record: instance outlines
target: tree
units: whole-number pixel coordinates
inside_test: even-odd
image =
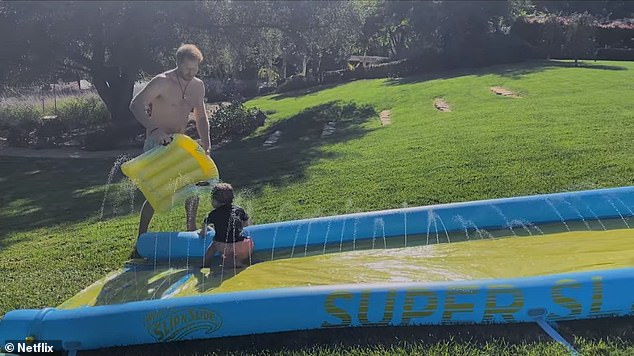
[[[72,71],[90,79],[110,112],[113,123],[119,125],[134,123],[128,106],[132,97],[134,84],[141,72],[158,73],[173,56],[183,30],[180,25],[200,7],[200,3],[150,2],[85,2],[65,1],[61,2],[15,2],[3,3],[4,20],[11,21],[16,30],[0,33],[0,44],[4,48],[12,48],[11,52],[1,58],[2,65],[12,69],[9,77],[23,81],[34,81],[40,78],[53,76],[60,71]]]
[[[379,9],[375,13],[381,15],[369,18],[373,23],[369,24],[365,29],[376,29],[373,35],[364,34],[363,38],[369,38],[387,50],[390,56],[394,58],[416,57],[427,49],[455,53],[454,57],[459,58],[458,52],[468,51],[482,43],[485,36],[489,33],[499,31],[503,19],[509,16],[511,8],[507,2],[499,1],[383,1],[378,4]]]
[[[578,66],[578,60],[581,58],[587,58],[594,55],[595,47],[594,28],[595,30],[595,20],[593,16],[587,13],[582,14],[575,14],[570,16],[570,21],[567,25],[565,31],[566,42],[564,46],[566,50],[575,60],[575,66]]]
[[[299,72],[303,75],[313,74],[317,78],[323,69],[323,64],[327,61],[341,64],[346,61],[356,48],[358,39],[362,30],[364,11],[364,5],[360,2],[338,1],[273,1],[264,3],[268,7],[264,10],[260,8],[260,22],[268,22],[265,26],[276,30],[281,37],[278,42],[282,64],[282,71],[284,78],[286,65],[290,61],[298,60]]]
[[[363,38],[369,38],[367,47],[382,48],[379,52],[395,59],[416,56],[425,48],[437,45],[436,29],[438,25],[435,10],[437,4],[425,1],[382,1],[376,4],[376,8],[369,17],[363,30],[371,32],[365,32]]]
[[[534,0],[535,9],[545,12],[565,15],[569,15],[581,13],[586,13],[607,19],[617,19],[626,18],[634,16],[634,2],[627,0],[612,0],[590,1],[572,1]]]

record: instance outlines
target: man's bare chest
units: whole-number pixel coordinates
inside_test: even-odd
[[[194,107],[195,99],[194,101],[195,94],[193,89],[189,90],[183,90],[178,87],[171,86],[166,88],[156,99],[156,104],[157,104],[166,108],[171,108],[177,110],[179,109],[184,110],[190,110]]]

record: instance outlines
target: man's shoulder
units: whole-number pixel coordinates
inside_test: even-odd
[[[170,85],[170,78],[165,74],[167,73],[162,73],[153,77],[147,84],[147,85],[151,85],[156,88],[163,88]]]
[[[169,72],[163,72],[153,77],[150,81],[153,82],[153,81],[160,82],[166,82],[171,81],[171,79],[168,75]]]
[[[203,86],[204,88],[204,81],[201,79],[197,77],[194,77],[193,80],[196,85]]]

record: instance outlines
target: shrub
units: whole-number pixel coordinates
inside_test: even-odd
[[[57,115],[54,115],[52,107],[48,107],[44,115],[37,101],[20,99],[0,107],[0,130],[6,132],[8,143],[13,146],[22,147],[35,145],[39,147],[55,146],[60,143],[65,136],[69,136],[72,131],[79,128],[90,128],[109,122],[109,112],[99,97],[94,95],[63,98],[58,101],[57,110]],[[45,115],[55,116],[51,118],[43,119]]]
[[[258,95],[258,84],[257,80],[248,80],[234,79],[230,78],[223,80],[212,78],[206,78],[204,79],[206,93],[205,96],[208,102],[231,101],[241,101],[246,97],[252,97]]]
[[[346,71],[345,69],[339,69],[341,70],[327,71],[323,72],[322,75],[322,83],[326,84],[333,83],[338,83],[344,81],[344,75]]]
[[[41,126],[41,112],[34,107],[28,104],[23,103],[21,104],[13,105],[0,108],[0,129],[7,132],[7,140],[10,146],[25,147],[30,145],[35,139],[36,130]]]
[[[400,60],[384,63],[368,66],[370,67],[364,68],[360,67],[353,71],[344,74],[344,77],[352,76],[354,78],[372,79],[376,78],[399,77],[409,75],[413,73],[413,67],[408,59],[400,59]]]
[[[109,113],[103,101],[97,95],[91,95],[87,96],[83,96],[73,97],[63,101],[58,105],[57,116],[66,123],[68,127],[77,128],[104,124],[110,122]]]
[[[277,91],[278,93],[292,91],[302,89],[316,85],[318,84],[315,80],[307,78],[305,76],[297,74],[299,75],[294,75],[289,77],[278,87]]]
[[[272,85],[263,85],[258,88],[258,95],[266,95],[274,93],[276,91],[277,87]]]
[[[459,66],[475,67],[517,62],[533,58],[539,57],[534,49],[526,42],[518,38],[511,36],[510,35],[491,35],[484,37],[479,46],[473,48],[469,51],[461,53],[455,53],[454,56],[458,61]]]
[[[604,60],[615,60],[630,61],[634,61],[634,49],[624,48],[599,48],[596,55],[597,59]]]
[[[42,119],[35,132],[35,143],[37,147],[53,147],[60,143],[64,134],[70,130],[68,123],[58,116],[49,116]]]
[[[262,111],[256,108],[246,108],[239,101],[226,106],[221,106],[210,119],[210,135],[212,142],[217,142],[234,137],[245,135],[253,131],[258,127],[264,124],[266,116]]]
[[[595,33],[598,47],[625,48],[634,48],[634,24],[627,25],[625,24],[617,25],[619,24],[608,24],[604,25],[601,25],[597,28]]]

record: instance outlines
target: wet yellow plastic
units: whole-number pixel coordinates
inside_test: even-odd
[[[218,267],[214,267],[216,274],[208,270],[190,266],[165,266],[136,270],[121,270],[105,277],[62,304],[57,308],[68,309],[89,305],[113,304],[143,300],[157,299],[174,283],[189,274],[189,279],[173,292],[172,297],[190,296],[272,288],[362,283],[452,281],[501,278],[512,278],[564,273],[634,267],[634,229],[601,231],[577,231],[529,237],[511,237],[398,248],[364,250],[293,258],[257,263],[242,271],[234,277],[235,270],[231,268],[221,271]]]
[[[197,142],[185,135],[175,134],[171,143],[165,146],[160,145],[125,163],[121,167],[122,172],[137,185],[157,213],[168,211],[175,206],[180,204],[187,198],[202,190],[194,184],[203,181],[208,181],[212,186],[219,178],[219,172],[213,160],[208,156]]]
[[[209,292],[220,293],[270,288],[361,283],[452,281],[498,278],[512,278],[630,267],[634,266],[634,229],[601,231],[577,231],[537,236],[488,239],[391,249],[379,249],[329,254],[264,262],[250,267],[235,277],[224,281],[221,286]]]

